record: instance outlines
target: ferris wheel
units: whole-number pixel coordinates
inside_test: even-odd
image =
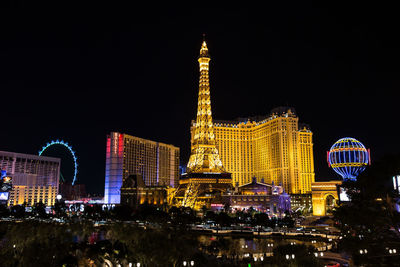
[[[77,166],[78,168],[77,159],[75,153],[70,145],[62,140],[52,140],[52,141],[48,143],[44,146],[42,148],[39,152],[39,156],[41,156],[43,152],[47,149],[52,146],[59,145],[63,146],[68,149],[68,150],[72,156],[74,163],[74,173],[72,183],[72,185],[74,185],[77,179],[77,171],[78,173]]]

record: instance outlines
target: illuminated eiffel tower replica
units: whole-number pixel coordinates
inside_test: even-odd
[[[228,190],[232,188],[232,184],[231,173],[226,172],[221,161],[216,144],[213,127],[210,95],[209,72],[209,63],[210,59],[206,42],[203,40],[198,60],[200,69],[199,91],[198,102],[197,117],[192,129],[192,135],[191,153],[187,167],[187,172],[180,177],[179,186],[174,197],[179,201],[180,206],[189,207],[193,208],[197,210],[205,206],[209,208],[213,201],[218,201],[220,195]]]

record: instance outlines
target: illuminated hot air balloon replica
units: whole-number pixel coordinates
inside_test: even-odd
[[[334,143],[330,150],[327,154],[327,158],[329,166],[345,180],[355,180],[359,174],[365,170],[366,166],[370,164],[370,151],[359,141],[354,138],[347,137],[340,139]]]

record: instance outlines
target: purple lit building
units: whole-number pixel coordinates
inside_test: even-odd
[[[277,186],[273,184],[267,184],[263,182],[257,182],[256,178],[253,178],[252,182],[236,187],[234,192],[229,194],[223,195],[223,202],[224,204],[228,203],[233,210],[246,210],[251,207],[255,210],[268,213],[271,216],[282,216],[286,211],[291,212],[291,204],[290,197],[284,190],[282,186]],[[213,206],[217,208],[223,206],[216,204],[211,206]]]

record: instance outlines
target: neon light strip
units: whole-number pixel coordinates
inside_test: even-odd
[[[58,139],[54,141],[53,140],[49,143],[48,143],[44,146],[42,148],[39,152],[39,156],[41,156],[44,151],[49,147],[53,145],[61,145],[67,148],[70,152],[73,158],[74,162],[74,175],[72,183],[73,186],[76,181],[77,173],[78,172],[77,169],[78,166],[77,161],[77,157],[75,156],[75,152],[73,151],[71,146],[66,142],[62,141],[64,140],[58,140]]]

